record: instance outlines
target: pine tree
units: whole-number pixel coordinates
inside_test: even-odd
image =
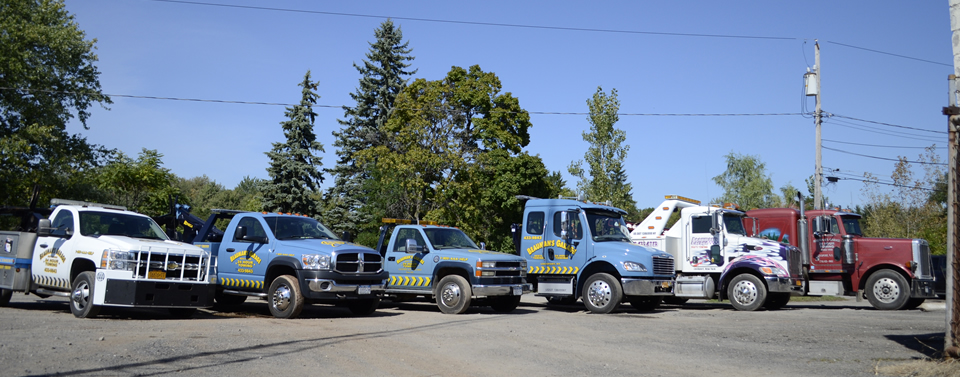
[[[302,89],[302,99],[299,105],[287,108],[285,114],[288,120],[280,123],[286,137],[286,143],[273,143],[273,149],[265,154],[270,158],[270,165],[267,169],[270,179],[264,182],[262,189],[264,210],[305,214],[311,216],[317,215],[321,211],[318,189],[323,180],[321,172],[322,158],[314,155],[313,151],[324,152],[323,145],[317,141],[313,130],[316,114],[312,108],[319,98],[315,91],[319,84],[312,81],[308,70],[303,81],[299,85]]]
[[[350,96],[357,104],[353,107],[344,107],[344,119],[339,121],[342,127],[339,132],[333,132],[338,158],[337,166],[327,171],[335,177],[335,183],[325,194],[328,205],[324,215],[326,222],[335,232],[350,231],[356,232],[359,226],[366,222],[361,213],[361,208],[366,201],[363,185],[370,177],[367,168],[358,164],[354,156],[359,151],[385,144],[384,127],[393,110],[395,100],[408,81],[403,77],[415,74],[417,70],[409,71],[405,70],[411,65],[406,62],[414,60],[407,42],[402,42],[402,30],[388,19],[375,30],[376,41],[370,44],[370,48],[362,65],[353,64],[361,76],[358,89]]]

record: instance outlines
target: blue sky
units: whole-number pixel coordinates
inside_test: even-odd
[[[915,161],[924,147],[936,144],[942,162],[946,162],[946,118],[939,112],[947,103],[947,76],[953,72],[948,1],[800,2],[768,1],[717,2],[447,1],[251,1],[199,0],[205,3],[281,9],[285,11],[144,0],[66,0],[67,7],[89,38],[95,38],[104,93],[121,95],[290,104],[300,102],[299,83],[308,69],[319,84],[320,105],[314,131],[326,148],[324,168],[336,163],[333,135],[360,77],[352,64],[363,61],[374,31],[387,16],[394,17],[413,51],[415,78],[442,79],[452,66],[477,66],[500,77],[505,92],[511,92],[532,115],[531,142],[525,150],[541,157],[549,170],[564,172],[570,187],[576,183],[565,171],[572,161],[582,159],[587,147],[580,134],[589,128],[586,101],[598,88],[618,90],[622,114],[616,127],[625,130],[630,148],[625,166],[639,208],[656,206],[666,194],[678,194],[708,202],[723,192],[710,179],[726,170],[724,156],[732,152],[760,157],[776,188],[788,183],[800,188],[815,169],[815,121],[799,115],[743,116],[658,116],[650,114],[795,114],[814,107],[813,99],[802,96],[802,76],[814,63],[814,38],[821,44],[823,110],[848,118],[830,117],[823,125],[824,146],[870,157],[824,149],[822,164],[842,177],[861,177],[866,171],[888,181],[898,155]],[[89,141],[136,156],[142,148],[159,150],[166,168],[181,177],[206,176],[231,189],[245,176],[268,178],[266,151],[283,138],[284,106],[163,100],[114,96],[110,110],[95,109],[85,131],[75,122],[67,130],[85,135]],[[823,190],[834,203],[849,206],[863,204],[862,182],[842,179]],[[929,132],[862,122],[851,118],[934,131]],[[537,26],[530,27],[493,26],[480,23]],[[873,52],[867,49],[914,58],[910,59]],[[334,181],[326,175],[324,188]]]

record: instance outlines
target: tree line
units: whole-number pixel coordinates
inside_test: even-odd
[[[413,77],[413,49],[404,41],[401,28],[388,19],[379,25],[362,62],[353,66],[361,77],[350,106],[344,106],[338,129],[332,131],[337,160],[327,168],[318,154],[326,151],[314,132],[319,85],[308,70],[300,84],[301,102],[286,109],[280,126],[286,138],[264,153],[270,158],[266,180],[247,176],[234,188],[226,188],[205,176],[182,179],[163,166],[160,152],[144,149],[135,158],[67,132],[66,123],[75,117],[87,128],[91,105],[108,106],[113,102],[101,92],[95,47],[58,0],[13,0],[0,3],[0,195],[0,205],[24,206],[29,200],[33,186],[42,185],[42,203],[54,197],[110,203],[155,216],[167,213],[171,198],[192,206],[194,214],[204,218],[212,208],[299,213],[317,218],[336,232],[351,232],[359,244],[374,245],[382,217],[431,220],[458,227],[495,250],[511,250],[510,225],[521,221],[522,205],[516,194],[541,197],[582,196],[594,201],[608,201],[628,212],[627,221],[639,221],[652,209],[638,210],[624,166],[628,150],[625,131],[615,128],[620,104],[615,89],[606,92],[600,86],[587,101],[589,129],[581,134],[589,146],[582,160],[572,161],[566,171],[578,180],[569,187],[560,172],[548,170],[539,156],[523,150],[530,143],[530,115],[493,72],[483,71],[480,66],[452,67],[445,77],[434,80]],[[924,198],[917,190],[940,178],[934,170],[921,180],[913,180],[908,161],[901,159],[898,191],[890,195],[868,183],[864,189],[869,203],[858,210],[865,215],[864,228],[873,235],[923,237],[934,243],[945,237],[945,204],[934,192]],[[797,205],[794,186],[786,185],[776,194],[759,157],[727,154],[728,169],[713,179],[725,192],[716,202],[738,202],[744,209]],[[11,227],[12,220],[0,218],[0,225]],[[333,179],[328,188],[322,189],[324,179]],[[910,220],[908,228],[895,225]]]

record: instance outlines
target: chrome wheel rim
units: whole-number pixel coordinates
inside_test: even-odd
[[[285,285],[281,285],[275,290],[273,295],[272,302],[273,306],[280,311],[284,310],[289,306],[291,295],[290,289]]]
[[[604,307],[609,304],[612,298],[612,289],[604,280],[597,280],[592,282],[588,288],[587,298],[592,305],[596,307]]]
[[[875,298],[881,302],[886,303],[891,303],[897,300],[901,294],[899,285],[895,280],[888,278],[881,278],[873,285],[873,293]]]
[[[72,301],[77,309],[83,310],[89,305],[90,293],[90,287],[88,283],[84,281],[77,285],[72,294]]]
[[[456,305],[459,301],[461,297],[461,291],[460,286],[456,284],[451,283],[444,286],[441,292],[441,302],[446,306],[451,307]]]
[[[756,285],[752,282],[745,280],[741,280],[733,287],[733,295],[732,299],[744,306],[748,306],[752,304],[757,300],[758,290]]]

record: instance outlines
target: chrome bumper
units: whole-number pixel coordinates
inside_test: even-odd
[[[803,287],[802,282],[797,279],[787,277],[765,276],[764,279],[766,282],[768,292],[781,293],[794,293],[803,294]]]
[[[621,284],[623,288],[623,294],[627,296],[672,296],[674,281],[672,280],[661,280],[639,279],[621,278]]]
[[[348,293],[357,293],[361,285],[355,284],[348,284],[338,285],[335,281],[327,279],[307,279],[308,286],[311,291],[316,292]],[[383,293],[386,285],[386,280],[377,285],[369,285],[371,293]]]
[[[521,295],[524,293],[528,293],[532,291],[532,284],[509,284],[507,285],[473,285],[472,290],[474,296],[515,296],[518,288]]]

